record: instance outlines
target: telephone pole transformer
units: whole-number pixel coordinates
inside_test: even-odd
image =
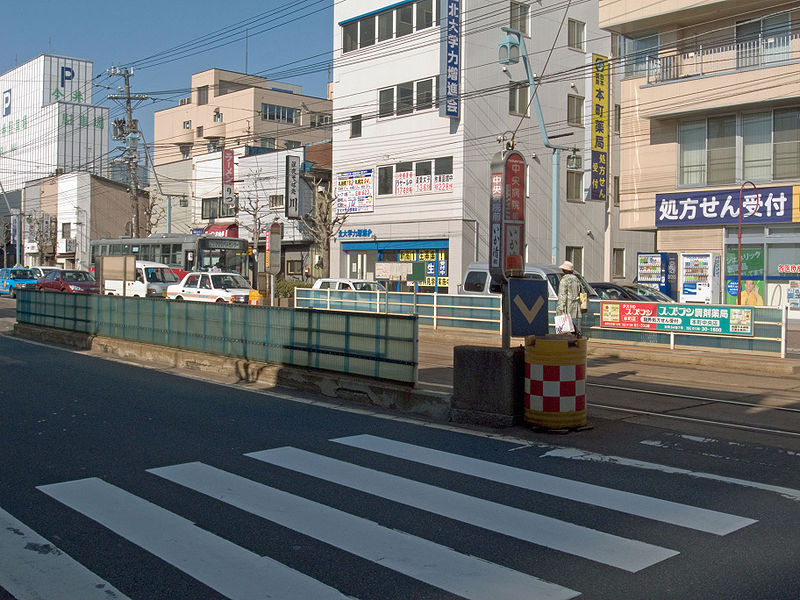
[[[125,82],[124,88],[117,89],[125,94],[114,94],[108,95],[109,99],[121,101],[125,100],[126,120],[115,120],[113,124],[113,136],[115,140],[125,140],[125,159],[129,172],[129,187],[131,202],[131,237],[141,237],[137,166],[139,161],[138,146],[139,136],[138,121],[133,118],[134,102],[139,103],[150,98],[142,94],[131,94],[130,79],[133,75],[133,69],[114,67],[107,69],[107,74],[111,76],[122,76]]]

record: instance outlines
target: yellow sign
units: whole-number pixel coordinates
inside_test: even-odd
[[[590,196],[592,200],[606,200],[608,184],[609,108],[610,75],[608,58],[598,54],[592,54],[592,115],[591,148],[592,152],[591,161],[591,173]]]

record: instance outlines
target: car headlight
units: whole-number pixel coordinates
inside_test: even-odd
[[[70,290],[74,292],[78,292],[82,291],[82,288],[79,286],[70,284],[69,286]]]

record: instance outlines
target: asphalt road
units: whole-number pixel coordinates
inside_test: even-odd
[[[466,429],[417,421],[366,407],[329,405],[319,398],[218,384],[0,336],[0,589],[0,598],[188,600],[355,597],[363,599],[544,598],[639,599],[796,599],[800,594],[800,541],[794,531],[800,499],[799,454],[781,447],[718,436],[688,435],[674,429],[605,418],[590,431],[563,438]]]

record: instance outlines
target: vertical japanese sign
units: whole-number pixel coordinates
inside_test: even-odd
[[[499,152],[494,156],[491,166],[490,187],[491,191],[490,202],[490,273],[496,282],[506,281],[510,277],[521,276],[524,268],[525,214],[526,162],[519,152],[513,151],[504,154]]]
[[[608,178],[608,147],[609,143],[608,128],[608,102],[610,78],[608,71],[608,58],[594,53],[592,59],[592,111],[591,134],[592,138],[591,147],[591,199],[603,201],[607,200]]]
[[[285,216],[290,219],[300,219],[299,208],[299,189],[300,157],[295,155],[286,155],[285,186]]]
[[[231,206],[235,203],[234,186],[234,154],[233,150],[223,150],[222,155],[222,197],[225,205]]]
[[[460,12],[461,0],[444,0],[446,11],[446,26],[443,31],[442,52],[443,58],[442,63],[444,87],[444,117],[459,118],[460,114],[460,72],[461,68],[460,61]]]

